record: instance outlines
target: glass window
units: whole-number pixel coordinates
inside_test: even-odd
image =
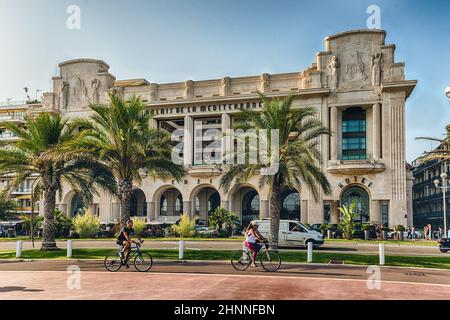
[[[355,160],[366,159],[366,112],[364,109],[357,107],[353,107],[345,110],[342,115],[342,160]]]
[[[382,223],[383,225],[388,226],[389,218],[388,220],[389,211],[389,207],[388,203],[382,203],[381,206],[381,215]]]

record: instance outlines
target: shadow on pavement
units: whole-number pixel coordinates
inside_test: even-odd
[[[16,291],[27,292],[41,292],[45,290],[35,289],[28,289],[25,287],[13,286],[9,286],[7,287],[0,287],[0,293],[12,292]]]

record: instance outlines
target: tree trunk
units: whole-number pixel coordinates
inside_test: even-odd
[[[280,196],[281,188],[279,184],[275,182],[272,188],[270,199],[270,240],[272,249],[278,250],[279,233],[280,217]]]
[[[56,191],[52,188],[46,188],[44,195],[44,212],[43,235],[43,239],[41,247],[41,250],[53,250],[57,249],[55,238],[56,225],[55,224],[54,214],[56,205]]]
[[[130,218],[131,206],[132,185],[132,181],[128,181],[124,180],[119,183],[119,187],[121,206],[121,224],[123,227]]]

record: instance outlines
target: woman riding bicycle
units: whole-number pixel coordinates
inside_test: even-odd
[[[253,221],[244,229],[244,233],[246,237],[244,244],[249,250],[250,248],[251,254],[252,266],[256,268],[256,264],[255,262],[257,253],[258,253],[261,248],[260,242],[264,242],[267,241],[261,234],[258,230],[259,224],[257,221]]]

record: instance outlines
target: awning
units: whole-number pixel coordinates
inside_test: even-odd
[[[156,225],[169,224],[173,224],[177,223],[180,219],[180,216],[158,216],[157,218],[149,222],[146,223],[149,225]]]
[[[14,226],[16,225],[24,222],[24,220],[12,220],[10,221],[0,221],[0,226]]]

